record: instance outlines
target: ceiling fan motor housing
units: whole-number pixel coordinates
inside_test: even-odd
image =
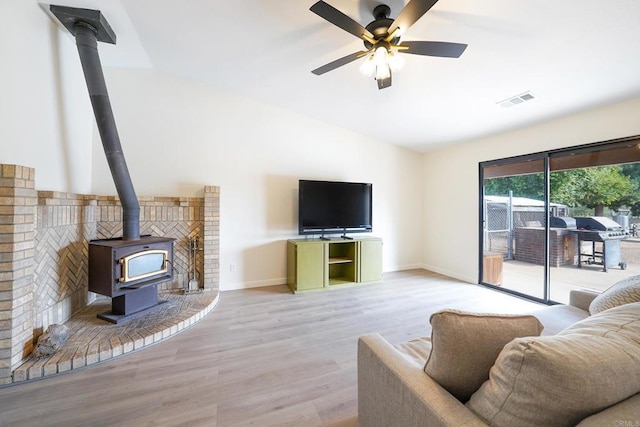
[[[379,19],[372,22],[366,26],[366,29],[372,33],[376,41],[384,39],[388,36],[388,30],[394,21],[393,19],[387,18]],[[375,45],[365,39],[364,44],[367,49],[370,49]],[[398,44],[400,37],[395,37],[389,42],[392,44]]]
[[[386,38],[388,35],[388,30],[394,22],[394,19],[389,18],[391,10],[386,4],[380,4],[374,8],[373,13],[375,20],[368,24],[365,28],[374,35],[374,39],[377,41]],[[367,49],[370,49],[375,45],[369,41],[365,40],[364,44]],[[392,44],[398,44],[400,37],[395,37],[389,42]]]

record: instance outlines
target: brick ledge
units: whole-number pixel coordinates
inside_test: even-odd
[[[110,299],[102,297],[92,304],[81,310],[65,323],[70,329],[70,337],[64,347],[51,356],[39,358],[29,358],[12,372],[12,381],[9,385],[37,379],[77,369],[124,355],[169,338],[199,321],[216,307],[220,294],[216,291],[206,291],[200,294],[185,295],[174,293],[161,293],[160,297],[169,301],[156,311],[133,319],[122,325],[114,325],[97,318],[96,314],[110,310]]]

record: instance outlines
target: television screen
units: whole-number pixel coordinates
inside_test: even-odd
[[[326,181],[299,180],[299,234],[322,234],[352,232],[370,232],[372,228],[372,184],[368,183],[334,182]]]

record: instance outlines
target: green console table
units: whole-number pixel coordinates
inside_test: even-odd
[[[382,281],[382,239],[369,237],[367,238],[355,238],[351,240],[338,238],[329,240],[311,239],[303,239],[287,240],[287,286],[295,293],[369,282]]]

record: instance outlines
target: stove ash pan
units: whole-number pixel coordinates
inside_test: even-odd
[[[120,238],[90,241],[89,246],[89,291],[112,297],[118,297],[146,287],[153,286],[173,280],[173,238],[144,236],[137,240],[124,240]]]

